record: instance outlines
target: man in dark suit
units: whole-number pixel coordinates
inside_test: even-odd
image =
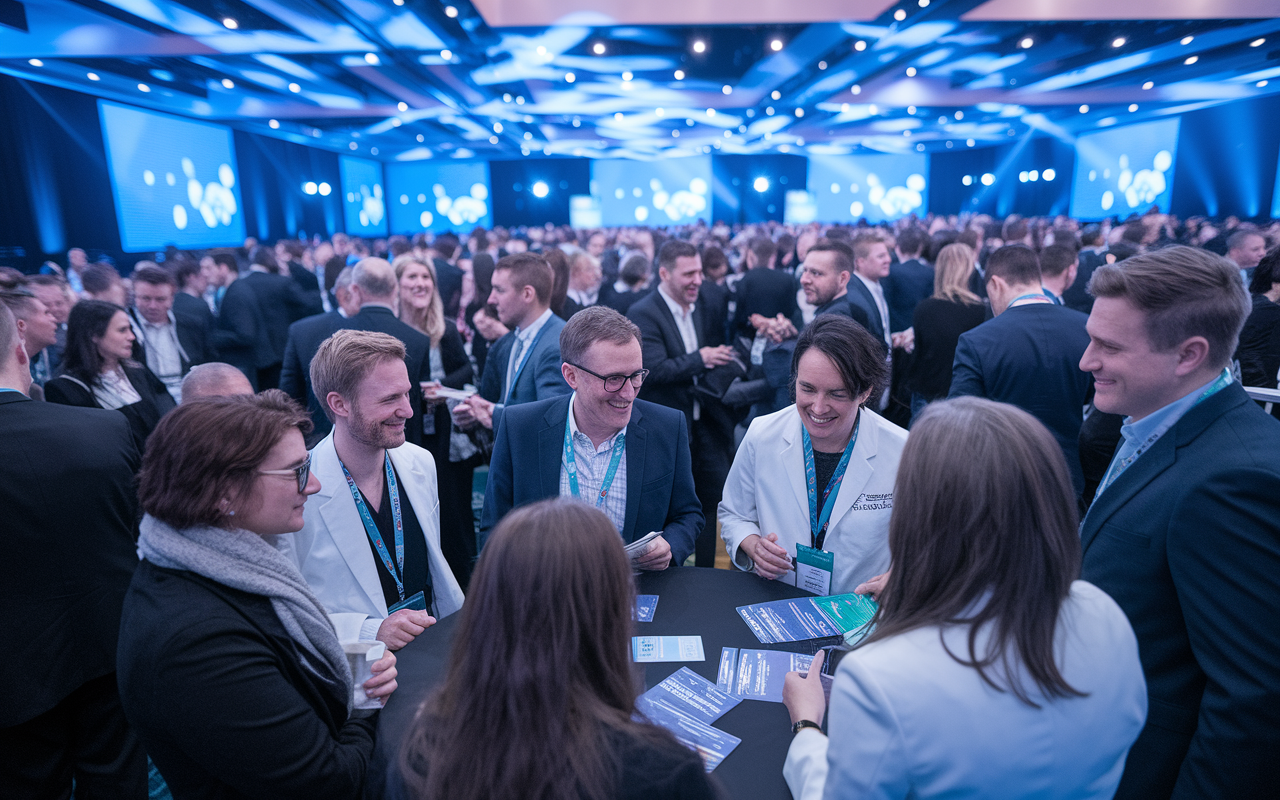
[[[307,318],[290,325],[285,362],[281,374],[281,389],[309,409],[315,428],[308,436],[309,446],[324,438],[333,427],[310,383],[310,364],[321,344],[336,331],[346,329],[386,333],[404,342],[406,349],[405,363],[412,383],[409,398],[413,414],[406,422],[406,439],[413,444],[421,444],[423,432],[423,398],[420,382],[430,381],[430,338],[396,318],[393,308],[398,284],[394,270],[388,262],[379,258],[365,258],[353,268],[350,291],[354,300],[359,303],[359,311],[350,318],[344,318],[336,311]]]
[[[865,328],[870,328],[868,314],[861,305],[855,305],[850,302],[848,290],[852,274],[854,258],[852,249],[845,243],[821,238],[807,252],[801,267],[800,284],[807,302],[815,307],[815,317],[827,313],[836,313],[850,317]]]
[[[1092,310],[1093,298],[1086,289],[1094,270],[1108,262],[1105,255],[1106,241],[1099,225],[1089,225],[1081,233],[1080,240],[1082,247],[1078,254],[1078,262],[1076,280],[1064,290],[1063,297],[1065,305],[1087,314]]]
[[[702,275],[700,258],[696,248],[687,242],[672,240],[665,243],[659,253],[659,289],[632,305],[627,317],[640,328],[643,363],[650,373],[640,391],[641,399],[682,411],[688,427],[692,453],[694,482],[702,509],[714,519],[733,454],[733,421],[724,405],[714,398],[698,392],[695,383],[709,371],[734,359],[733,348],[723,345],[719,333],[707,329],[699,298]],[[697,566],[714,566],[715,525],[707,525],[697,544]]]
[[[495,342],[488,352],[479,392],[454,408],[454,419],[463,429],[479,424],[496,431],[506,407],[564,394],[570,391],[560,369],[559,333],[566,323],[551,312],[549,305],[554,277],[550,265],[538,254],[527,252],[504,257],[496,264],[493,274],[490,301],[497,309],[500,321],[511,330]]]
[[[208,361],[216,360],[217,356],[213,343],[216,318],[203,296],[208,285],[208,281],[200,264],[190,258],[177,259],[172,269],[178,290],[174,296],[172,307],[175,317],[204,328],[208,349]]]
[[[429,252],[436,275],[437,283],[446,318],[456,318],[458,313],[463,281],[463,271],[451,262],[459,246],[458,238],[451,234],[445,233],[436,237],[431,244]]]
[[[77,797],[147,798],[147,760],[121,709],[116,684],[116,649],[123,599],[138,561],[134,549],[138,513],[132,480],[140,461],[127,420],[118,412],[34,402],[25,394],[30,384],[29,360],[11,312],[0,302],[0,437],[4,440],[6,457],[0,460],[0,506],[3,510],[3,556],[0,560],[0,635],[6,645],[0,670],[0,784],[6,797],[70,797],[74,780]]]
[[[1116,798],[1274,798],[1280,778],[1280,584],[1280,424],[1252,402],[1228,371],[1237,338],[1250,306],[1234,264],[1199,248],[1176,246],[1097,268],[1090,288],[1096,299],[1088,324],[1090,344],[1079,365],[1095,376],[1097,410],[1125,416],[1121,442],[1082,526],[1082,577],[1107,592],[1125,611],[1137,637],[1149,698],[1146,726],[1129,752]]]
[[[776,320],[778,316],[791,321],[798,327],[800,323],[796,298],[797,289],[794,278],[785,272],[771,268],[776,252],[776,245],[767,237],[760,236],[751,241],[746,252],[746,263],[748,270],[735,285],[736,304],[733,328],[733,334],[753,338],[757,331],[756,323],[762,320]]]
[[[1080,358],[1089,342],[1085,328],[1086,316],[1078,312],[1055,304],[1042,291],[1039,262],[1034,251],[1024,245],[1008,245],[992,253],[986,268],[986,287],[996,317],[961,335],[957,346],[949,397],[976,396],[1016,405],[1036,417],[1050,430],[1062,449],[1078,496],[1083,492],[1084,482],[1078,443],[1084,408],[1091,383],[1089,375],[1079,369]]]
[[[181,402],[180,383],[192,366],[209,362],[215,359],[208,331],[199,319],[185,315],[180,317],[172,310],[177,291],[176,279],[170,272],[152,264],[136,267],[132,275],[134,286],[134,306],[128,310],[135,335],[134,358],[143,363],[163,382],[176,402]]]
[[[628,545],[656,530],[662,533],[631,558],[638,568],[658,570],[683,562],[693,550],[705,522],[694,487],[686,425],[678,412],[636,399],[639,387],[645,380],[640,330],[615,310],[593,306],[576,313],[560,333],[563,375],[574,394],[508,408],[506,420],[497,433],[481,522],[482,538],[514,507],[554,496],[578,497],[605,512]]]
[[[895,246],[898,262],[890,265],[889,275],[883,281],[888,304],[891,331],[898,332],[911,329],[915,307],[923,300],[932,295],[934,286],[934,269],[921,259],[921,254],[928,240],[925,234],[919,227],[909,226],[897,234]]]
[[[885,344],[886,352],[891,348],[891,317],[883,282],[890,273],[892,259],[887,245],[880,237],[870,234],[856,236],[851,245],[854,255],[853,273],[855,278],[848,282],[848,299],[851,304],[862,309],[867,318],[867,329]]]

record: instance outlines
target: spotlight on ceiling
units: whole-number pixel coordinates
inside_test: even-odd
[[[272,129],[279,129],[280,125],[279,121],[275,119],[270,119],[268,122],[268,126]]]
[[[222,18],[222,23],[226,28],[230,30],[234,30],[238,29],[238,22],[234,18],[228,17]]]
[[[995,181],[995,176],[991,173],[984,173],[981,177],[981,183],[986,186],[991,186]]]
[[[624,71],[621,76],[621,77],[624,82],[628,82],[632,80],[634,76],[632,72],[628,71]]]
[[[289,91],[295,93],[300,93],[301,89],[300,85],[296,83],[290,83],[288,86]]]
[[[318,187],[316,183],[317,182],[310,181],[303,183],[302,189],[305,194],[310,195],[315,195],[318,191]]]
[[[973,181],[972,176],[968,175],[964,175],[962,178],[962,183],[964,186],[968,186],[972,185]]]
[[[440,50],[440,56],[442,60],[447,61],[451,61],[453,58],[453,54],[451,50],[447,49]]]
[[[1259,80],[1255,85],[1259,88],[1262,88],[1268,86],[1268,80]]]
[[[706,43],[702,40],[696,40],[692,46],[694,53],[704,53],[706,50]]]
[[[402,112],[408,111],[408,105],[406,102],[402,101],[397,104],[398,110]]]
[[[1086,104],[1082,104],[1079,108],[1079,112],[1082,114],[1089,113],[1089,106]]]
[[[549,188],[548,184],[542,181],[536,181],[531,187],[531,191],[534,196],[540,198],[545,198],[549,193]]]
[[[96,73],[91,72],[87,74],[87,78],[91,81],[100,81],[100,76]]]
[[[1039,174],[1037,170],[1031,170],[1028,174],[1029,181],[1034,182],[1038,181],[1039,177]]]
[[[1184,45],[1190,44],[1194,40],[1194,36],[1189,35],[1184,37],[1180,40],[1180,44]]]
[[[1139,107],[1138,104],[1135,103],[1128,106],[1128,112],[1132,113],[1137,111]]]
[[[1127,41],[1125,37],[1117,37],[1111,42],[1112,47],[1117,48],[1123,47]]]
[[[685,79],[685,72],[682,70],[676,70],[673,76],[676,81],[681,81]]]
[[[1154,81],[1146,81],[1142,86],[1142,90],[1151,90],[1154,86]]]
[[[753,187],[757,192],[762,193],[766,192],[769,188],[770,184],[769,180],[762,176],[756,178],[753,183]]]
[[[1034,40],[1030,37],[1025,37],[1019,42],[1019,46],[1023,49],[1030,49],[1034,44]]]
[[[603,42],[598,42],[593,45],[592,50],[594,54],[598,55],[602,55],[606,52],[606,48]]]
[[[778,90],[771,91],[771,98],[774,100],[781,100],[781,94]]]
[[[44,66],[44,62],[38,58],[32,58],[28,60],[29,65],[36,67],[40,67]]]
[[[923,8],[927,8],[930,4],[930,0],[918,0],[919,7]]]
[[[446,6],[444,10],[447,17],[452,18],[456,18],[458,15],[458,11],[456,7],[449,5],[451,6]]]
[[[783,42],[779,39],[773,39],[770,43],[770,47],[773,51],[777,52],[782,50],[783,46]]]
[[[495,122],[492,127],[495,133],[501,133],[503,130],[503,125],[499,122]]]
[[[1056,174],[1055,170],[1051,168],[1047,168],[1042,172],[1041,176],[1044,181],[1052,181],[1056,178]]]
[[[229,90],[234,88],[235,85],[232,79],[228,78],[224,78],[221,80],[221,84],[224,88]]]
[[[916,67],[908,67],[906,70],[907,77],[912,77],[916,76],[917,72]]]
[[[733,90],[731,86],[726,84],[726,85],[722,86],[722,93],[726,95],[730,95]]]
[[[1258,47],[1265,43],[1266,39],[1264,38],[1259,38],[1254,40],[1250,43],[1250,47]]]
[[[380,62],[378,55],[375,53],[369,52],[364,55],[364,59],[368,64],[373,65],[378,65]]]
[[[576,75],[572,72],[568,72],[565,76],[565,81],[569,83],[574,83],[576,80]]]
[[[974,147],[976,144],[976,140],[972,138],[968,138],[965,144],[969,147]]]
[[[1184,60],[1184,65],[1192,65],[1198,62],[1198,56],[1193,55],[1189,57]]]
[[[906,11],[902,9],[898,9],[894,14],[894,19],[899,22],[905,20],[906,16]]]
[[[138,90],[144,93],[148,93],[152,90],[148,85],[140,82],[137,86]]]
[[[862,40],[857,40],[854,45],[854,50],[860,52],[865,50],[867,46],[866,42]]]
[[[321,182],[318,186],[318,191],[321,196],[327,196],[331,194],[332,188],[330,184],[326,182]]]

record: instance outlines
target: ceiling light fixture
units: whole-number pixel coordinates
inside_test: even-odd
[[[221,80],[221,84],[224,88],[229,90],[234,88],[235,85],[232,79],[228,78],[224,78]]]
[[[769,188],[770,184],[768,179],[762,176],[756,178],[753,183],[753,187],[757,192],[762,193],[766,192]]]
[[[916,67],[908,67],[906,70],[907,77],[912,77],[916,76],[917,72]]]
[[[32,58],[28,60],[29,64],[34,67],[43,67],[44,65],[43,61],[38,58]]]
[[[973,138],[967,139],[966,144],[969,147],[973,147],[976,145],[976,141]]]
[[[138,90],[144,93],[149,93],[151,90],[148,85],[140,82],[137,86]]]
[[[1018,43],[1022,49],[1030,49],[1034,44],[1034,40],[1030,37],[1025,37]]]
[[[674,73],[674,78],[676,81],[680,81],[684,80],[685,76],[685,72],[682,70],[676,70]]]
[[[402,101],[397,104],[398,111],[405,112],[408,110],[408,104]]]
[[[238,29],[238,21],[231,17],[223,18],[222,23],[226,28],[230,30],[234,30]]]
[[[1082,104],[1079,108],[1079,112],[1082,114],[1089,113],[1089,106],[1086,104]]]
[[[440,50],[440,56],[445,62],[453,60],[453,55],[452,51],[448,49]]]
[[[962,110],[957,110],[954,115],[954,117],[957,121],[964,119],[964,114]]]
[[[1250,43],[1250,47],[1258,47],[1265,43],[1266,39],[1264,38],[1259,38],[1254,40]]]
[[[781,96],[781,92],[774,90],[771,94],[771,98],[774,100],[780,100]]]
[[[499,122],[493,123],[493,129],[495,133],[501,133],[503,130],[503,125]]]
[[[726,84],[722,88],[722,93],[726,95],[730,95],[733,90],[731,86]]]
[[[995,182],[995,178],[994,174],[990,173],[984,173],[981,177],[981,183],[986,186],[990,186]]]
[[[1263,79],[1259,81],[1255,84],[1257,88],[1262,88],[1268,85],[1268,80]]]
[[[704,53],[706,50],[706,43],[701,40],[696,40],[693,44],[693,49],[695,53]]]
[[[1117,37],[1111,43],[1113,48],[1119,48],[1124,46],[1127,41],[1125,37]]]
[[[318,187],[316,183],[312,181],[308,181],[303,184],[302,189],[305,194],[310,195],[314,195],[318,192]]]
[[[1180,44],[1184,45],[1184,46],[1189,44],[1194,40],[1194,36],[1190,35],[1184,37],[1180,40]]]
[[[1041,176],[1044,181],[1053,181],[1056,176],[1056,172],[1052,168],[1048,168],[1043,171]]]
[[[1184,65],[1192,65],[1198,62],[1198,56],[1193,55],[1189,57],[1184,60]]]
[[[594,54],[599,55],[603,55],[606,50],[605,44],[598,42],[593,45],[592,50]]]
[[[706,115],[709,117],[714,117],[716,114],[716,110],[713,108],[708,108],[706,111]]]
[[[919,7],[923,8],[927,8],[930,4],[930,0],[918,0]]]
[[[425,138],[423,134],[419,134],[416,136],[416,140],[421,143],[425,141]]]
[[[100,81],[100,76],[96,73],[91,72],[87,74],[87,78],[91,81]]]
[[[898,9],[894,14],[894,19],[899,22],[905,20],[906,16],[906,12],[902,9]]]
[[[854,45],[854,50],[860,52],[865,50],[867,46],[866,42],[862,40],[857,40]]]
[[[451,6],[446,6],[444,10],[447,17],[452,18],[456,18],[458,15],[458,11],[456,7],[449,5]]]
[[[624,71],[621,76],[621,77],[624,82],[628,82],[632,80],[634,76],[632,72],[628,71]]]
[[[378,65],[380,62],[378,55],[375,53],[369,52],[364,55],[364,59],[368,64],[373,65]]]
[[[771,41],[770,46],[771,49],[776,52],[782,50],[783,46],[783,42],[779,39],[775,39]]]
[[[574,83],[576,80],[576,75],[572,72],[568,72],[565,76],[565,81],[569,83]]]
[[[1137,111],[1139,107],[1138,104],[1135,103],[1128,106],[1128,112],[1132,113]]]
[[[531,191],[533,195],[539,198],[545,198],[549,193],[549,188],[548,184],[542,181],[536,181],[531,187]]]
[[[317,188],[318,192],[322,196],[327,196],[331,194],[332,188],[330,184],[326,182],[320,182]]]
[[[818,66],[819,70],[826,70],[828,66],[827,61],[818,61]]]
[[[795,115],[798,119],[804,117],[805,113],[804,108],[797,108],[795,111]]]
[[[854,84],[851,88],[851,94],[857,95],[861,93],[861,88],[859,84]]]
[[[917,108],[913,105],[907,107],[907,111],[909,115],[915,115]]]
[[[296,83],[291,83],[287,85],[290,92],[296,93],[300,93],[301,89],[300,85]]]
[[[268,124],[269,128],[273,129],[279,129],[280,125],[279,121],[275,119],[269,119]]]

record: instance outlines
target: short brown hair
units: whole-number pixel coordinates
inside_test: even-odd
[[[1167,352],[1193,336],[1203,336],[1209,343],[1209,359],[1216,366],[1227,366],[1234,353],[1243,324],[1251,309],[1251,302],[1240,279],[1238,267],[1220,256],[1199,248],[1177,245],[1125,259],[1123,263],[1101,265],[1093,274],[1087,290],[1096,298],[1123,298],[1144,313],[1146,334],[1156,351]]]
[[[344,398],[353,398],[359,385],[380,362],[387,360],[405,360],[407,349],[401,340],[384,333],[344,329],[336,332],[321,344],[310,364],[310,375],[313,391],[331,422],[334,418],[325,398],[334,391]]]
[[[994,277],[999,276],[1006,282],[1013,285],[1039,284],[1042,276],[1039,260],[1035,252],[1023,243],[1003,246],[991,253],[986,262],[984,279],[987,283]]]
[[[869,257],[874,246],[879,245],[883,245],[888,246],[880,235],[869,233],[861,233],[852,239],[851,243],[851,247],[855,260],[862,259]]]
[[[841,272],[853,273],[854,251],[847,243],[826,238],[821,238],[810,247],[806,255],[814,253],[823,252],[832,254],[835,259],[835,267],[837,274]]]
[[[495,271],[508,270],[513,287],[518,291],[526,286],[532,287],[539,304],[546,304],[550,302],[555,282],[555,277],[551,265],[539,253],[525,252],[506,256],[499,260],[495,266]]]
[[[614,344],[623,345],[634,339],[637,343],[641,343],[641,332],[635,324],[614,309],[604,306],[591,306],[578,312],[571,317],[560,333],[559,344],[562,361],[577,365],[593,343],[600,341],[606,341]]]
[[[94,263],[84,268],[80,274],[82,285],[85,291],[92,294],[100,294],[107,291],[115,284],[121,282],[121,276],[113,267],[100,263]]]
[[[177,284],[176,279],[172,273],[156,265],[149,265],[136,268],[130,276],[135,283],[140,282],[152,285],[168,285],[176,288]]]
[[[163,417],[148,439],[138,479],[138,497],[144,512],[178,529],[200,525],[226,526],[228,521],[221,501],[241,499],[250,493],[262,462],[289,429],[295,428],[305,435],[313,428],[309,416],[282,391],[273,389],[254,395],[200,399],[183,404]]]
[[[1057,277],[1065,273],[1076,262],[1078,258],[1076,249],[1068,245],[1059,244],[1055,243],[1043,249],[1040,255],[1041,276]]]
[[[878,400],[880,391],[889,384],[889,368],[885,359],[884,344],[854,320],[841,314],[822,314],[801,332],[794,349],[791,367],[790,387],[792,400],[795,401],[798,366],[804,354],[811,348],[820,352],[830,360],[840,374],[847,390],[853,398],[869,391],[868,402]]]

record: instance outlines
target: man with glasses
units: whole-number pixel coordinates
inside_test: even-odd
[[[628,545],[659,532],[632,557],[635,567],[657,571],[682,562],[691,554],[705,521],[694,488],[687,428],[680,412],[636,399],[649,370],[643,368],[639,329],[617,311],[596,305],[574,315],[559,334],[559,348],[564,361],[560,369],[573,394],[507,408],[505,422],[497,430],[481,524],[481,541],[511,508],[555,496],[577,497],[606,513]]]
[[[405,427],[413,412],[409,397],[413,387],[405,362],[405,344],[397,338],[377,331],[339,330],[322,343],[310,365],[311,384],[334,428],[310,453],[309,461],[283,474],[294,474],[300,487],[306,485],[308,467],[321,482],[321,490],[305,499],[303,530],[277,539],[277,546],[293,560],[333,619],[341,640],[383,641],[392,651],[400,649],[438,619],[460,609],[464,596],[441,550],[436,469],[431,453],[406,441]]]

